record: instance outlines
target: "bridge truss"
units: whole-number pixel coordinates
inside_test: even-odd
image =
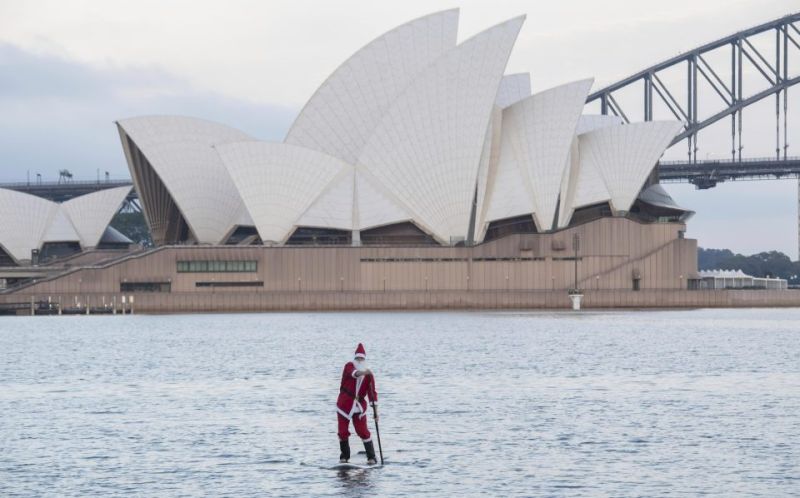
[[[788,157],[788,88],[800,82],[800,71],[789,72],[790,52],[800,56],[800,30],[795,23],[800,22],[800,12],[737,33],[702,46],[662,62],[590,94],[586,103],[599,102],[601,114],[613,114],[628,122],[631,109],[627,112],[614,95],[637,84],[641,87],[643,116],[645,121],[653,120],[654,103],[658,101],[677,119],[684,123],[684,130],[672,141],[674,145],[686,139],[688,162],[696,162],[698,132],[721,120],[731,117],[731,160],[741,160],[743,109],[770,96],[775,95],[776,139],[775,158]],[[703,82],[714,91],[711,97],[724,107],[710,116],[701,117],[697,110],[701,94],[698,90]],[[743,76],[747,67],[753,68],[768,86],[751,94],[745,94]],[[755,37],[774,31],[774,60],[770,61],[756,46]],[[664,71],[685,67],[683,81],[676,83],[686,89],[685,100],[674,97],[679,91],[675,82],[663,77]],[[725,73],[708,62],[711,57],[719,58],[720,51],[729,51],[730,62]]]
[[[586,104],[599,102],[601,114],[614,114],[627,123],[634,109],[623,107],[615,96],[636,86],[640,87],[641,107],[637,109],[647,122],[653,120],[655,102],[684,124],[683,130],[672,142],[673,146],[685,140],[687,144],[687,161],[660,161],[658,168],[659,179],[666,182],[687,181],[702,189],[711,188],[726,180],[790,178],[800,178],[800,158],[788,156],[788,139],[789,87],[800,83],[800,72],[789,64],[790,54],[794,57],[800,56],[800,13],[795,13],[739,32],[664,61],[590,94]],[[742,158],[743,140],[743,109],[771,96],[775,96],[775,158],[753,159]],[[698,132],[726,118],[730,118],[730,161],[698,160]],[[701,101],[700,85],[713,89],[708,95],[716,101],[717,111],[707,116],[700,116],[698,105]],[[745,93],[744,74],[747,69],[754,70],[767,85],[754,92]],[[756,47],[758,37],[762,40],[774,32],[774,51],[767,54]],[[800,180],[798,180],[798,257],[800,257]],[[667,71],[677,72],[682,69],[684,76],[678,81],[664,77]],[[722,59],[730,58],[724,70],[708,61]]]

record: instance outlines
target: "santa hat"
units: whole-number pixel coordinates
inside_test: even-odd
[[[366,357],[365,349],[363,345],[364,344],[359,343],[356,349],[355,354],[355,358],[365,359]]]

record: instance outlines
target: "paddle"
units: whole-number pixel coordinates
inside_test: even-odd
[[[370,397],[371,401],[371,405],[373,409],[373,415],[378,443],[379,448],[379,452],[381,460],[381,465],[384,465],[384,461],[380,436],[377,412],[374,400],[375,398],[375,376],[370,372],[372,379],[371,393]]]
[[[378,419],[376,416],[376,412],[375,403],[372,403],[373,413],[378,444],[379,448],[379,452],[381,461],[381,465],[384,465],[384,457],[383,457],[381,441],[379,428]]]

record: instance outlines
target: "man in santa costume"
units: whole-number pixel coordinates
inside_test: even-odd
[[[340,443],[340,463],[347,463],[350,457],[349,436],[350,436],[349,427],[351,419],[356,433],[363,441],[367,457],[367,463],[372,465],[377,463],[373,444],[367,424],[367,403],[366,398],[368,398],[374,409],[374,418],[378,421],[377,402],[377,394],[374,378],[371,370],[367,367],[365,349],[363,345],[359,343],[355,352],[355,359],[344,366],[337,404],[338,432]]]

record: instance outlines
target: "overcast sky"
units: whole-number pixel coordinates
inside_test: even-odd
[[[113,120],[142,114],[180,114],[210,119],[233,126],[264,140],[281,140],[300,108],[321,82],[352,53],[387,30],[416,17],[442,9],[461,7],[459,40],[516,15],[528,14],[506,72],[531,72],[534,91],[593,75],[597,88],[698,45],[800,9],[798,0],[664,0],[459,1],[424,0],[250,1],[0,0],[0,181],[25,181],[27,173],[55,181],[60,168],[70,169],[77,178],[90,179],[107,170],[115,178],[129,177]],[[700,193],[687,184],[667,187],[679,203],[698,212],[689,224],[689,234],[705,247],[727,248],[746,253],[776,249],[797,257],[797,182],[790,180],[730,183]],[[745,156],[774,155],[774,99],[768,99],[745,114]],[[699,157],[726,157],[730,154],[729,121],[701,136]],[[798,110],[790,121],[789,154],[800,155],[800,89],[790,91],[790,106]],[[685,158],[685,148],[680,145],[667,152],[669,158]],[[747,75],[745,88],[758,88],[757,74]],[[764,39],[765,49],[774,38]]]

